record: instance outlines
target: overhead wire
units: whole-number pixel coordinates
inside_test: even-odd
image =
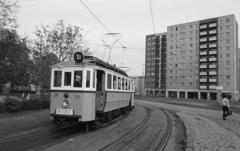
[[[81,0],[80,1],[84,7],[88,10],[99,23],[110,33],[112,33],[110,29],[103,23],[91,9]],[[122,47],[126,47],[119,41],[118,42]]]
[[[93,16],[106,30],[111,33],[111,32],[107,26],[101,21],[89,7],[81,0],[80,1],[82,4]]]
[[[116,48],[122,48],[130,50],[140,50],[145,51],[145,50],[141,48],[127,47],[113,46],[111,47]],[[86,42],[87,44],[92,45],[102,46],[103,47],[109,46],[111,45],[107,45],[96,43],[91,43],[93,42],[89,43],[91,42]]]
[[[150,8],[151,13],[152,23],[154,34],[156,34],[155,25],[153,13],[152,3],[151,0],[149,0]]]

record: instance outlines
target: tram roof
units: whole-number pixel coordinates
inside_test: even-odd
[[[117,72],[126,76],[128,76],[125,71],[122,70],[118,68],[114,65],[109,64],[109,63],[102,60],[96,57],[92,56],[84,56],[83,62],[81,63],[77,63],[73,60],[68,61],[59,63],[51,66],[52,67],[70,67],[82,65],[93,65],[102,67],[113,71]]]

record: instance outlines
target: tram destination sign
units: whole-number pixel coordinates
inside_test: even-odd
[[[83,57],[83,54],[80,52],[76,52],[74,55],[74,57],[75,63],[79,63],[77,64],[82,63],[84,55]]]

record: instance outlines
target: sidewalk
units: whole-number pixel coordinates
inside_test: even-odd
[[[187,146],[186,151],[223,151],[234,150],[239,151],[240,149],[240,145],[239,143],[240,139],[236,134],[213,121],[198,115],[182,113],[180,111],[178,114],[184,122],[187,130]]]
[[[240,114],[235,113],[231,116],[227,117],[227,120],[223,121],[222,118],[222,112],[220,111],[205,109],[200,109],[182,106],[168,104],[151,102],[146,102],[140,101],[146,104],[153,105],[157,107],[160,107],[168,109],[175,110],[180,118],[182,119],[186,127],[187,135],[187,146],[186,151],[240,151]]]

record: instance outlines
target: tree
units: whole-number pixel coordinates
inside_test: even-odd
[[[38,27],[35,32],[36,38],[33,45],[34,46],[34,50],[43,55],[45,55],[49,53],[51,53],[57,56],[58,61],[62,62],[71,59],[76,51],[80,51],[85,52],[89,49],[84,48],[83,46],[83,42],[82,29],[77,26],[70,25],[70,24],[66,25],[63,20],[59,20],[55,25],[51,26],[43,26],[43,24],[40,28]]]
[[[16,28],[17,26],[15,13],[16,13],[18,7],[17,0],[0,0],[0,30],[5,29],[9,29],[11,30]]]
[[[57,58],[53,53],[49,53],[45,55],[43,55],[37,52],[35,52],[34,57],[34,71],[33,69],[34,75],[33,82],[38,86],[41,88],[42,95],[44,92],[44,90],[49,90],[50,86],[50,66],[57,63]]]
[[[25,39],[21,39],[14,31],[10,31],[6,29],[7,30],[1,30],[0,35],[1,33],[0,46],[0,83],[1,85],[9,82],[12,90],[13,86],[28,85],[30,81],[31,71],[32,66],[33,64],[29,57],[30,51],[27,46],[26,41]]]

